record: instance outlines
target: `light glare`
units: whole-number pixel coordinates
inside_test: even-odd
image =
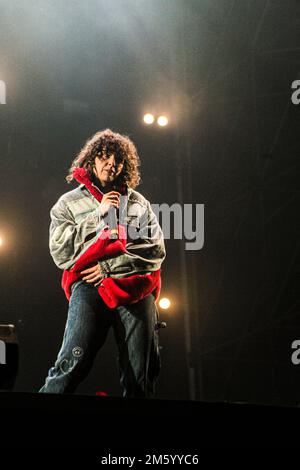
[[[150,113],[146,113],[148,114],[145,114],[143,119],[146,124],[152,124],[154,121],[154,116]]]
[[[167,125],[168,123],[168,118],[165,116],[162,115],[158,117],[157,122],[158,125],[162,126],[162,127]]]
[[[161,298],[159,302],[159,306],[163,309],[168,309],[170,307],[171,303],[169,299],[167,298]]]

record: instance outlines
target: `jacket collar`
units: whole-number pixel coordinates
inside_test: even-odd
[[[102,193],[100,189],[94,184],[92,182],[86,169],[81,167],[76,167],[73,171],[73,176],[76,181],[80,183],[87,188],[90,193],[100,202],[101,202],[104,193]],[[118,188],[118,190],[121,194],[125,195],[130,193],[129,188],[125,185],[123,185]]]

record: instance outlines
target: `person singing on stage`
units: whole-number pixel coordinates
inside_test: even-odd
[[[156,305],[161,288],[161,267],[166,255],[163,233],[149,201],[140,193],[135,190],[140,181],[139,165],[140,161],[135,145],[127,136],[106,129],[98,132],[88,140],[73,161],[66,179],[68,183],[74,180],[81,184],[76,188],[63,194],[50,211],[51,220],[49,244],[51,256],[58,267],[63,270],[61,284],[69,303],[68,314],[62,345],[55,363],[51,368],[40,393],[73,393],[90,371],[97,353],[104,344],[111,326],[118,348],[118,359],[121,389],[123,397],[154,397],[156,383],[161,367],[158,338],[158,313]],[[99,371],[99,383],[102,376]]]

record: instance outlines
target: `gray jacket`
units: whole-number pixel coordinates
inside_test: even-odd
[[[50,212],[51,221],[49,243],[50,253],[56,265],[61,269],[70,269],[81,255],[96,241],[100,233],[107,225],[107,220],[101,216],[99,209],[100,204],[82,183],[75,189],[67,192],[60,197]],[[128,187],[127,198],[122,198],[120,209],[120,222],[127,224],[129,230],[126,245],[126,252],[118,257],[99,262],[104,275],[119,278],[138,273],[149,273],[160,268],[166,254],[162,230],[148,200],[138,192]]]

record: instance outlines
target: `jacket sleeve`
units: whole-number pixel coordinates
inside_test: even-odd
[[[166,252],[165,247],[163,233],[159,224],[156,216],[152,209],[149,201],[147,201],[147,206],[145,212],[139,219],[139,224],[129,225],[127,229],[135,231],[138,227],[138,237],[128,237],[126,247],[125,253],[113,259],[104,260],[99,262],[102,271],[104,275],[118,278],[135,274],[140,273],[152,272],[160,269],[162,263],[166,256]]]
[[[96,241],[99,231],[103,229],[106,225],[100,213],[97,209],[91,212],[77,224],[73,216],[66,203],[60,198],[57,203],[51,208],[50,215],[51,220],[49,234],[49,245],[50,253],[56,265],[61,269],[69,269],[74,265],[76,261],[85,250]]]

